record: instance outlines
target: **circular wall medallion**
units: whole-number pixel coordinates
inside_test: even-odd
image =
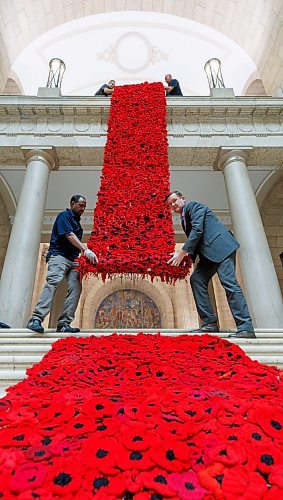
[[[128,32],[120,37],[116,43],[115,48],[115,61],[118,67],[124,71],[129,72],[137,72],[141,71],[146,68],[150,61],[151,47],[149,42],[145,36],[137,32]]]

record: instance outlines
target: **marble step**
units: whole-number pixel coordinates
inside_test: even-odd
[[[34,364],[39,362],[42,358],[42,355],[2,355],[1,353],[0,358],[0,377],[2,374],[2,370],[6,371],[7,370],[25,370],[30,367]]]
[[[152,334],[160,333],[163,335],[175,336],[184,334],[191,335],[195,335],[195,334],[186,329],[145,329],[141,328],[139,329],[93,329],[83,330],[80,332],[75,334],[71,334],[71,336],[80,337],[111,335],[114,333],[121,334],[130,334],[134,335],[140,333],[140,332]],[[30,329],[0,329],[0,346],[2,338],[31,338],[35,339],[39,338],[50,339],[66,338],[70,337],[70,333],[57,332],[53,329],[46,329],[44,334],[33,333]],[[283,338],[283,328],[281,329],[256,329],[255,331],[258,338],[268,338],[273,337],[278,338]],[[213,334],[225,338],[232,332],[232,330],[227,332],[223,331]]]
[[[24,343],[18,341],[24,339],[13,339],[13,343],[10,339],[1,339],[0,356],[0,367],[1,365],[1,357],[9,355],[20,355],[29,356],[38,355],[42,356],[50,350],[53,343],[56,339],[45,339],[40,342],[39,340],[35,343],[31,343],[26,340]],[[249,355],[265,354],[269,356],[283,354],[283,339],[279,342],[274,339],[235,339],[230,342],[238,345]],[[2,340],[8,340],[6,342]]]

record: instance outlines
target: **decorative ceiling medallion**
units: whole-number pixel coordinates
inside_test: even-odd
[[[139,32],[128,32],[119,37],[114,46],[112,45],[108,46],[102,53],[97,54],[97,59],[106,61],[112,64],[116,64],[121,70],[130,73],[140,72],[150,65],[154,65],[163,59],[168,61],[168,54],[162,52],[159,48],[152,46],[147,38]]]

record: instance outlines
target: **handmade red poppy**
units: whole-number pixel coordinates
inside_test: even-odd
[[[183,500],[189,500],[193,499],[195,500],[199,500],[203,499],[208,492],[200,485],[197,474],[192,471],[187,471],[180,474],[176,473],[170,474],[168,476],[168,486],[173,490],[178,493],[178,498],[181,498]]]
[[[267,484],[263,478],[259,473],[252,471],[245,467],[241,466],[237,466],[229,469],[225,473],[222,483],[222,487],[225,498],[228,498],[232,500],[237,500],[242,497],[256,500],[264,497],[268,490]]]
[[[172,474],[170,476],[167,471],[159,468],[154,468],[149,471],[144,471],[139,474],[139,478],[142,484],[143,488],[149,490],[153,491],[159,495],[166,497],[175,497],[177,489],[169,486],[168,481]]]
[[[53,459],[53,464],[48,467],[48,474],[46,483],[45,487],[54,495],[58,495],[66,498],[70,498],[78,492],[80,488],[82,481],[82,476],[80,468],[80,464],[76,460],[72,461],[71,459],[66,460],[65,458],[57,457]]]
[[[47,470],[43,464],[30,464],[29,463],[20,465],[15,469],[14,473],[11,477],[10,486],[11,492],[18,494],[26,490],[39,488],[43,485],[47,474]]]
[[[1,430],[1,436],[0,440],[1,446],[6,447],[18,447],[23,448],[21,447],[29,446],[30,442],[30,437],[34,432],[32,427],[26,424],[27,425],[20,425],[16,427],[8,428]]]
[[[283,443],[283,411],[278,406],[273,408],[269,406],[262,405],[258,405],[255,409],[251,418],[255,423],[261,427],[266,434],[282,441]]]
[[[115,439],[110,437],[100,438],[96,435],[95,435],[85,441],[82,446],[82,455],[87,466],[93,466],[99,471],[104,474],[111,475],[116,475],[119,471],[117,467],[119,464],[120,460],[118,448],[118,441]]]
[[[65,437],[62,440],[54,443],[52,442],[49,446],[51,453],[56,456],[61,457],[65,457],[72,455],[76,453],[80,450],[82,445],[82,441],[75,439],[72,437]]]
[[[185,443],[181,442],[177,442],[171,437],[171,442],[168,440],[165,442],[160,441],[152,447],[150,448],[149,453],[151,458],[157,466],[162,466],[160,467],[170,472],[180,472],[185,469],[185,467],[189,465],[189,457],[188,448]]]
[[[98,254],[99,262],[94,266],[83,255],[80,260],[80,270],[82,275],[89,273],[102,276],[103,280],[113,274],[134,274],[147,275],[153,278],[159,276],[162,281],[170,281],[185,277],[188,273],[191,263],[187,257],[179,268],[166,264],[175,248],[172,218],[165,198],[170,189],[169,182],[168,147],[166,125],[166,101],[162,83],[142,84],[117,87],[112,97],[100,190],[97,196],[97,202],[94,213],[94,223],[88,246]]]

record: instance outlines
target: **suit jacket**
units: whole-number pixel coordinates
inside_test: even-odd
[[[201,255],[214,262],[221,262],[234,252],[240,245],[229,230],[225,227],[215,215],[210,208],[199,202],[194,201],[186,203],[184,207],[183,212],[185,221],[182,220],[182,227],[188,238],[182,248],[191,256],[194,262],[197,255]]]

